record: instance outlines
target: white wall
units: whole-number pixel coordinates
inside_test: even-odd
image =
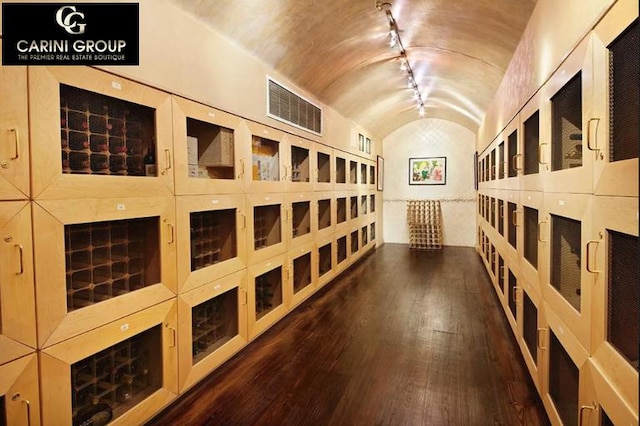
[[[444,244],[454,246],[475,246],[476,221],[475,207],[474,170],[475,134],[469,130],[455,123],[438,119],[422,119],[410,123],[387,136],[383,141],[383,155],[385,162],[385,168],[383,202],[383,234],[385,242],[396,243],[409,243],[409,235],[406,223],[406,199],[443,199],[442,207]],[[409,158],[443,156],[447,157],[446,185],[421,186],[408,184]]]

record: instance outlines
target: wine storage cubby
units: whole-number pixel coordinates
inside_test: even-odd
[[[96,304],[149,286],[161,281],[159,274],[160,270],[159,263],[159,217],[153,217],[89,223],[64,225],[66,272],[67,312],[69,312]]]
[[[325,245],[324,245],[318,249],[319,253],[318,272],[319,278],[331,271],[332,267],[332,244],[330,243]]]
[[[287,219],[289,215],[285,215],[285,194],[274,194],[266,195],[254,194],[247,198],[247,210],[249,214],[247,222],[250,226],[247,232],[249,263],[255,263],[272,257],[285,252],[287,244],[291,239],[290,237],[292,228]],[[286,233],[283,233],[283,229],[286,229]]]
[[[597,99],[598,115],[600,119],[596,143],[600,156],[596,158],[594,178],[595,190],[596,195],[627,196],[638,197],[638,179],[628,179],[629,176],[638,176],[638,140],[640,136],[640,125],[637,119],[640,113],[638,99],[640,95],[637,83],[640,73],[638,61],[628,59],[640,56],[640,25],[637,15],[633,9],[635,5],[620,4],[627,9],[618,16],[606,17],[601,21],[595,31],[594,46],[595,93],[600,95]]]
[[[333,216],[332,207],[332,201],[329,197],[329,199],[319,199],[317,203],[318,205],[318,230],[322,230],[328,228],[332,226],[332,214]]]
[[[30,98],[30,110],[33,117],[38,117],[38,125],[31,125],[33,188],[33,197],[37,199],[74,198],[90,194],[94,197],[128,197],[146,195],[171,195],[173,191],[173,169],[171,134],[171,99],[169,94],[90,68],[66,67],[29,68],[29,92],[37,95]],[[95,191],[96,186],[101,186],[101,191]]]
[[[368,211],[368,204],[367,195],[361,195],[360,198],[360,204],[359,211],[360,211],[362,215],[366,215]]]
[[[292,293],[286,296],[291,300],[291,308],[305,300],[315,292],[317,280],[317,273],[315,269],[315,265],[317,261],[317,254],[314,249],[314,243],[309,243],[289,251],[288,256],[288,271],[284,271],[290,275],[286,279],[292,284],[286,289]]]
[[[32,242],[31,217],[31,205],[26,201],[2,201],[0,205],[0,231],[4,239],[0,243],[0,365],[31,353],[37,345],[36,336],[36,323]]]
[[[315,144],[316,160],[316,174],[314,190],[317,191],[331,191],[334,189],[335,173],[333,158],[335,157],[333,148],[319,144]]]
[[[179,380],[181,393],[191,387],[245,346],[248,340],[247,331],[247,305],[246,270],[242,270],[208,282],[192,290],[182,293],[178,296],[179,338]]]
[[[367,183],[367,165],[364,163],[360,163],[360,175],[359,173],[360,178],[359,181],[361,185],[366,185]]]
[[[361,244],[363,248],[367,246],[369,244],[368,227],[369,226],[364,226],[363,228],[362,226],[361,232],[362,244]]]
[[[252,150],[252,179],[255,181],[280,181],[280,142],[263,137],[253,135],[251,144]]]
[[[316,243],[318,257],[316,270],[318,278],[318,286],[322,286],[330,282],[337,272],[337,268],[335,268],[336,262],[336,251],[334,250],[335,244],[335,238],[332,236],[319,239]]]
[[[507,306],[511,315],[511,318],[508,318],[512,324],[512,327],[515,323],[517,318],[518,292],[518,278],[515,272],[509,266],[507,273],[507,291],[506,296],[507,302]]]
[[[183,98],[173,96],[173,129],[175,149],[175,178],[176,194],[199,194],[218,193],[222,194],[238,192],[242,191],[241,172],[241,151],[238,146],[240,143],[237,130],[242,119],[231,115]]]
[[[89,330],[97,326],[153,305],[175,296],[175,205],[172,197],[145,197],[138,199],[109,199],[43,200],[33,204],[33,219],[36,273],[47,276],[47,280],[36,281],[39,347],[45,347]],[[62,250],[52,251],[53,244]]]
[[[337,264],[339,265],[346,261],[348,256],[347,247],[347,237],[348,236],[344,235],[342,236],[337,238],[336,242],[337,258]]]
[[[505,204],[503,199],[498,199],[497,202],[497,229],[500,236],[504,237],[504,228],[505,208]]]
[[[517,128],[510,132],[507,138],[508,154],[509,161],[507,167],[507,178],[513,178],[517,177],[518,169],[518,161],[519,157],[518,146],[518,133]]]
[[[39,391],[38,386],[39,382],[38,365],[37,355],[34,353],[27,355],[8,363],[0,364],[0,425],[10,426],[17,425],[37,425],[41,424]]]
[[[529,191],[543,191],[543,178],[547,176],[551,169],[551,152],[552,126],[550,126],[552,105],[549,101],[546,92],[541,90],[527,102],[519,114],[521,125],[520,129],[522,137],[521,149],[523,154],[522,163],[522,174],[520,178],[520,188]]]
[[[548,381],[548,389],[549,395],[562,422],[567,425],[572,424],[578,424],[579,379],[580,379],[579,369],[575,364],[552,330],[549,332],[549,358]]]
[[[176,239],[178,248],[177,257],[178,291],[183,292],[212,281],[215,277],[227,275],[240,270],[246,267],[246,220],[243,195],[194,195],[177,197],[177,226]]]
[[[346,184],[347,182],[347,173],[346,162],[345,158],[340,157],[336,156],[336,183],[339,184]]]
[[[261,333],[280,319],[287,313],[292,303],[293,289],[289,270],[290,265],[283,254],[270,259],[253,265],[248,268],[248,322],[249,338],[253,338]]]
[[[350,199],[350,219],[353,220],[357,218],[358,216],[358,197],[356,196],[351,196]]]
[[[48,378],[41,382],[43,424],[81,424],[93,415],[108,419],[115,424],[142,424],[150,414],[162,408],[177,396],[177,311],[175,301],[166,301],[124,318],[101,326],[88,332],[45,349],[40,354],[41,375]]]
[[[513,249],[517,251],[517,215],[518,213],[517,208],[517,204],[512,202],[507,202],[507,220],[508,224],[507,229],[507,236],[508,242]]]
[[[311,252],[310,252],[298,257],[293,260],[293,283],[294,295],[297,294],[308,286],[312,284],[312,269]]]
[[[538,237],[539,233],[538,226],[539,219],[538,218],[538,209],[525,206],[523,208],[523,233],[524,257],[535,270],[538,266]]]
[[[376,170],[374,165],[370,165],[369,168],[369,185],[373,188],[376,184]]]
[[[347,198],[345,197],[339,197],[337,198],[336,199],[336,208],[337,224],[339,224],[346,223],[347,219]]]
[[[237,286],[227,291],[195,306],[191,310],[191,325],[192,333],[191,337],[192,353],[192,364],[196,364],[238,335],[239,331],[238,318],[238,304],[239,296]]]
[[[0,154],[0,199],[9,200],[28,199],[30,194],[30,169],[27,84],[27,68],[18,66],[0,66],[0,93],[3,100],[0,111],[0,146],[5,147]]]
[[[350,233],[350,255],[353,256],[357,254],[358,254],[359,248],[359,234],[358,230],[355,230]]]
[[[258,250],[281,242],[281,234],[280,205],[259,206],[254,207],[254,249]]]
[[[540,121],[539,112],[537,109],[530,117],[526,118],[523,124],[523,136],[524,155],[523,175],[539,174],[539,160],[540,128]]]
[[[370,213],[375,213],[376,209],[376,201],[375,194],[371,194],[369,198],[370,198]]]
[[[66,85],[60,84],[60,122],[62,161],[62,173],[128,176],[157,176],[156,149],[154,140],[155,130],[155,120],[153,108],[141,105]]]
[[[318,183],[331,183],[331,160],[330,155],[324,152],[318,152],[317,155],[318,178]]]
[[[294,239],[311,233],[311,202],[309,201],[292,202],[292,238]]]
[[[376,238],[376,226],[375,222],[369,225],[370,234],[370,238],[371,242],[374,242]]]
[[[538,351],[538,308],[531,298],[527,291],[523,291],[522,294],[523,301],[522,302],[522,337],[527,349],[530,358],[533,362],[533,366],[537,365]]]
[[[550,283],[575,310],[580,312],[581,308],[581,271],[582,259],[581,222],[573,219],[555,215],[551,215],[550,268],[551,274]]]
[[[551,99],[552,111],[551,165],[551,171],[568,169],[582,166],[583,147],[582,142],[583,138],[582,127],[582,81],[581,72],[577,72]]]
[[[358,181],[358,162],[350,159],[349,164],[349,182],[354,185],[357,185]]]
[[[492,181],[496,179],[497,177],[497,173],[496,152],[495,148],[490,151],[489,157],[490,161],[489,172],[489,180]]]
[[[291,182],[300,183],[310,182],[310,158],[309,149],[293,145],[291,145]]]

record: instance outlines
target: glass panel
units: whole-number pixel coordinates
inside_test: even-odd
[[[310,182],[309,149],[291,145],[291,182]]]
[[[282,267],[278,267],[270,271],[255,278],[255,298],[256,320],[258,320],[277,307],[281,305],[283,300],[282,295]]]
[[[640,121],[638,117],[640,113],[640,91],[638,81],[640,81],[639,63],[637,59],[640,55],[640,26],[637,19],[624,33],[609,46],[610,56],[610,82],[610,161],[619,161],[638,157],[640,134]]]
[[[509,268],[508,283],[508,291],[507,295],[509,308],[513,316],[513,318],[517,318],[516,310],[517,306],[516,301],[516,294],[515,294],[517,286],[517,278]]]
[[[252,138],[252,175],[254,181],[280,181],[279,142],[253,135]]]
[[[376,184],[375,183],[375,166],[371,165],[370,167],[369,165],[369,183],[372,185]]]
[[[552,171],[578,167],[582,166],[582,87],[581,74],[580,72],[553,96],[551,100],[552,104]]]
[[[156,176],[155,109],[126,101],[61,84],[60,89],[60,111],[62,162],[62,173],[134,176]]]
[[[300,236],[305,235],[310,233],[311,222],[310,211],[310,201],[304,201],[292,203],[292,237],[295,238]]]
[[[236,226],[236,209],[228,209],[224,210],[199,212],[190,213],[191,254],[191,270],[194,271],[233,258],[237,257]]]
[[[342,158],[336,157],[336,182],[339,183],[346,183],[346,162],[344,158]]]
[[[323,229],[331,226],[331,199],[326,199],[324,200],[318,200],[318,225],[319,229]]]
[[[497,217],[498,221],[498,230],[500,235],[504,235],[504,201],[500,199],[498,201],[498,213]]]
[[[516,163],[516,157],[518,153],[517,150],[517,130],[514,130],[508,137],[508,146],[509,164],[507,165],[508,169],[508,176],[509,178],[517,176]]]
[[[297,258],[293,262],[293,275],[294,295],[311,284],[311,253],[308,253]]]
[[[161,282],[160,271],[160,250],[159,217],[144,218],[83,224],[65,225],[66,290],[67,294],[67,308],[69,312]]]
[[[581,222],[575,220],[554,215],[551,215],[551,285],[556,288],[565,299],[580,313],[581,287]]]
[[[360,167],[360,183],[362,184],[366,184],[367,182],[367,165],[365,164],[361,164]]]
[[[508,240],[510,244],[515,250],[517,246],[517,240],[516,227],[513,219],[516,211],[516,207],[517,207],[515,203],[508,202],[507,208],[508,210],[506,219],[508,223],[508,229],[507,227],[508,235]]]
[[[193,178],[235,179],[234,161],[234,131],[231,129],[189,118],[187,118],[187,144],[188,166],[188,177]]]
[[[269,205],[267,206],[258,206],[254,207],[254,249],[256,250],[276,244],[281,243],[281,228],[280,205]]]
[[[574,425],[578,424],[578,397],[579,371],[568,354],[564,349],[553,332],[550,332],[550,343],[549,378],[549,393],[564,425]]]
[[[330,271],[332,267],[332,244],[330,243],[319,248],[319,275],[320,277],[324,275]]]
[[[501,142],[498,147],[498,162],[496,166],[496,167],[498,171],[498,178],[502,180],[505,176],[505,169],[504,165],[506,164],[505,151],[505,143]]]
[[[539,173],[539,168],[538,164],[539,160],[538,156],[539,142],[539,112],[537,111],[529,117],[524,123],[524,175],[535,174]]]
[[[374,241],[376,237],[375,227],[375,223],[371,223],[373,224],[370,224],[370,231],[371,241]]]
[[[354,161],[350,161],[350,183],[353,184],[357,184],[357,167],[358,163]]]
[[[640,300],[639,245],[639,237],[608,230],[608,261],[607,276],[608,288],[607,319],[608,341],[638,370],[638,365],[640,341]]]
[[[348,237],[344,236],[337,239],[337,261],[338,263],[342,263],[347,257],[347,238]]]
[[[350,199],[350,218],[352,219],[357,218],[358,214],[358,201],[357,196],[352,196]]]
[[[326,183],[330,183],[330,155],[320,152],[317,153],[318,171],[318,182]]]
[[[117,418],[149,396],[161,387],[163,380],[162,355],[162,330],[160,325],[110,347],[71,365],[70,370],[72,410],[73,424],[84,424],[92,418],[103,420],[105,425],[109,420]]]
[[[192,308],[192,363],[194,365],[229,341],[238,334],[238,289],[234,288],[224,293],[198,305]]]
[[[535,305],[529,297],[526,291],[522,293],[524,294],[523,308],[523,336],[529,352],[534,362],[537,363],[537,330],[538,326],[537,317],[537,309]]]
[[[356,230],[351,233],[351,252],[352,254],[356,253],[359,249],[359,242],[358,235],[358,231]]]
[[[346,198],[342,197],[344,198],[337,198],[337,223],[342,223],[346,221],[347,220],[346,199]]]

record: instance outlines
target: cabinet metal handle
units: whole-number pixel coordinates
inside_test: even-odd
[[[171,169],[172,168],[171,161],[171,156],[170,149],[166,148],[164,149],[165,157],[165,172]]]
[[[246,229],[246,215],[242,214],[240,214],[240,215],[242,219],[242,223],[241,221],[242,225],[241,228],[242,230]]]
[[[590,248],[592,244],[596,244],[596,245],[600,243],[600,240],[591,240],[586,243],[586,268],[588,272],[593,273],[599,273],[603,272],[601,270],[593,269],[590,267],[591,263],[591,252]]]
[[[504,280],[506,267],[505,266],[501,266],[499,269],[499,278],[502,282]]]
[[[580,407],[579,413],[579,417],[578,426],[582,426],[583,422],[584,415],[583,414],[585,410],[595,411],[599,408],[595,402],[592,402],[592,405],[584,405]]]
[[[19,131],[17,128],[13,128],[9,130],[14,133],[15,151],[15,156],[10,157],[11,160],[15,160],[19,158],[20,150],[20,142]]]
[[[169,347],[174,348],[172,347],[176,347],[177,343],[176,329],[175,328],[170,326],[171,325],[167,323],[166,326],[167,329],[171,331],[172,341],[171,345]]]
[[[522,154],[515,154],[512,158],[512,165],[513,169],[517,172],[521,171],[523,169],[518,167],[518,158],[522,157]]]
[[[540,342],[542,341],[540,333],[546,331],[546,329],[544,328],[538,328],[537,331],[536,337],[536,341],[537,347],[541,350],[546,350],[547,348],[543,346],[541,346]]]
[[[518,287],[516,286],[514,286],[512,290],[512,298],[513,302],[517,303],[518,302],[517,297],[517,293]]]
[[[168,228],[169,232],[169,239],[168,244],[170,244],[174,243],[174,227],[171,223],[167,223]]]
[[[19,272],[16,273],[16,275],[22,275],[24,272],[23,252],[24,250],[23,245],[17,244],[14,246],[18,248],[19,258]]]
[[[538,146],[538,163],[542,165],[544,165],[549,164],[545,161],[543,161],[543,152],[542,147],[548,145],[548,143],[540,143]]]
[[[545,243],[549,241],[547,240],[543,240],[541,234],[541,225],[544,224],[549,223],[546,221],[539,221],[537,225],[537,236],[538,242]]]
[[[12,397],[12,401],[18,401],[20,398],[22,403],[26,406],[27,418],[27,425],[30,426],[31,424],[31,412],[30,401],[25,399],[21,399],[21,397],[20,393],[15,393]]]
[[[587,148],[592,151],[600,151],[600,148],[597,147],[597,131],[600,119],[598,118],[592,118],[588,120],[587,125]],[[596,137],[594,138],[595,140],[595,145],[593,148],[591,145],[591,133],[592,135],[591,128],[591,124],[592,122],[596,122],[595,131]]]

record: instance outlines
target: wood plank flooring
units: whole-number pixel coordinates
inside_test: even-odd
[[[447,247],[436,253],[409,250],[407,245],[385,244],[324,288],[148,423],[152,425],[509,425],[545,425],[549,423],[541,402],[529,377],[490,281],[475,251],[470,248]]]

